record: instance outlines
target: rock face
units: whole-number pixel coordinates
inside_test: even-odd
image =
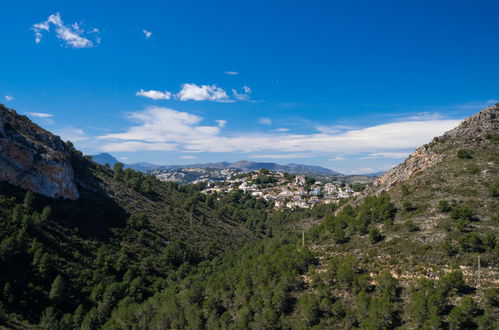
[[[0,104],[0,181],[6,181],[12,184],[52,198],[63,198],[75,200],[79,198],[79,193],[75,181],[74,173],[71,164],[71,151],[60,138],[44,130],[30,121],[27,117],[18,115],[15,111]]]
[[[460,139],[473,138],[485,133],[499,134],[499,104],[494,106],[486,108],[480,112],[466,119],[457,127],[445,133],[440,137],[434,139],[432,143],[420,147],[401,164],[392,169],[374,181],[372,187],[365,192],[378,194],[383,191],[387,191],[395,186],[440,162],[447,154],[438,151],[433,147],[437,143],[443,143],[447,142],[456,143],[458,148]]]

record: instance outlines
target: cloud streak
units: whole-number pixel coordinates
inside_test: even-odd
[[[226,91],[214,84],[212,85],[199,85],[192,83],[185,83],[181,85],[181,90],[176,94],[176,98],[182,101],[194,100],[195,101],[210,101],[225,102],[230,101]]]
[[[263,125],[270,125],[272,124],[272,120],[269,118],[261,117],[263,118],[259,118],[259,123]]]
[[[60,13],[57,13],[50,15],[47,20],[33,25],[32,28],[35,34],[35,41],[37,44],[41,42],[44,33],[49,33],[52,25],[55,29],[56,37],[64,42],[65,46],[76,48],[91,48],[100,43],[100,39],[98,35],[99,31],[95,28],[88,32],[83,29],[78,23],[74,23],[71,25],[66,25],[62,20]],[[94,41],[92,41],[86,37],[92,34],[94,37]]]
[[[241,91],[232,88],[232,96],[229,96],[226,91],[215,84],[209,85],[198,85],[194,83],[185,83],[181,85],[181,89],[178,93],[174,94],[168,91],[146,90],[142,89],[134,95],[155,100],[169,100],[173,97],[178,100],[183,101],[210,101],[228,103],[239,101],[246,101],[250,100],[251,88],[247,86],[243,86]]]
[[[38,118],[50,118],[54,116],[52,114],[36,112],[26,112],[27,115],[31,117]]]
[[[172,97],[172,93],[168,91],[161,92],[161,91],[152,90],[146,91],[142,89],[140,91],[136,93],[136,97],[137,96],[143,97],[155,100],[168,100]]]
[[[124,132],[104,135],[99,137],[104,142],[103,151],[139,151],[141,145],[132,142],[144,143],[145,150],[151,150],[152,146],[145,144],[167,144],[160,148],[192,152],[239,152],[243,153],[256,152],[271,152],[294,153],[317,152],[322,154],[333,153],[351,154],[360,153],[367,153],[390,158],[402,157],[409,150],[413,149],[452,128],[458,124],[460,120],[447,120],[439,119],[419,121],[406,121],[394,122],[357,129],[352,129],[338,133],[327,133],[319,131],[307,134],[293,134],[285,132],[252,133],[240,132],[222,136],[219,122],[217,126],[208,126],[202,125],[203,117],[162,107],[150,107],[145,110],[128,114],[128,118],[136,124]]]

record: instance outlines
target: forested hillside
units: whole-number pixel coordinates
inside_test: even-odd
[[[164,183],[116,164],[113,169],[93,163],[68,143],[60,149],[68,153],[79,197],[74,200],[47,197],[5,182],[0,185],[0,327],[33,329],[200,329],[335,328],[394,329],[497,329],[499,314],[499,241],[499,176],[497,164],[499,159],[498,107],[491,107],[453,131],[423,147],[431,162],[418,167],[409,159],[394,171],[387,173],[367,195],[335,212],[336,206],[322,205],[311,210],[292,212],[275,211],[271,204],[238,191],[222,196],[200,194],[201,186]]]
[[[495,329],[499,327],[499,267],[499,207],[498,198],[499,170],[498,107],[491,107],[464,122],[457,128],[418,150],[415,155],[427,154],[415,162],[410,158],[403,164],[380,179],[370,194],[324,218],[321,224],[308,230],[304,238],[290,233],[248,245],[221,260],[199,268],[179,283],[173,283],[166,292],[155,295],[144,304],[125,306],[117,309],[105,327],[111,329],[121,324],[137,324],[142,328],[334,328],[390,329],[395,328],[420,329]]]

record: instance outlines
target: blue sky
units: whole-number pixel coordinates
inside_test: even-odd
[[[499,2],[493,1],[185,1],[91,1],[79,2],[57,1],[12,1],[4,3],[0,12],[0,35],[3,47],[0,57],[0,102],[28,116],[43,127],[72,141],[85,153],[109,152],[125,162],[146,161],[161,164],[176,164],[228,160],[292,162],[319,165],[346,173],[364,173],[387,169],[403,160],[414,148],[453,127],[462,119],[497,101],[499,89]]]

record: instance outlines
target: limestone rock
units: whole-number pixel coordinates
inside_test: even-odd
[[[13,110],[0,104],[0,181],[6,181],[12,184],[52,198],[63,198],[75,200],[79,198],[79,193],[75,181],[74,173],[71,164],[71,151],[60,138],[48,132],[31,122],[27,117],[19,115]]]

